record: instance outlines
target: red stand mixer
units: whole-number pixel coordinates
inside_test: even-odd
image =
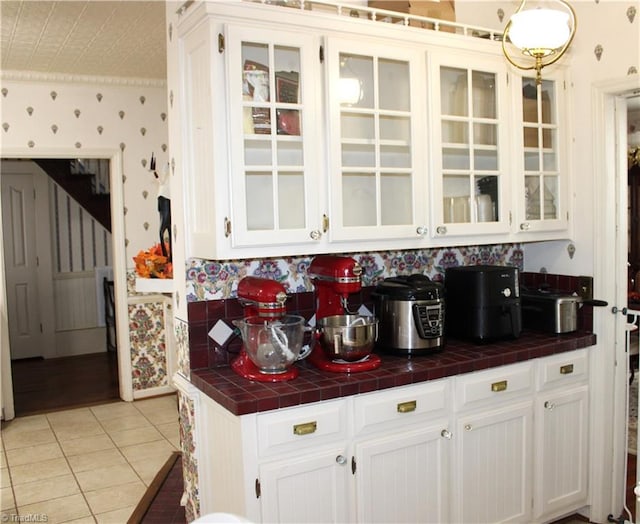
[[[348,310],[348,296],[361,290],[361,280],[362,268],[356,261],[349,257],[329,255],[322,255],[314,258],[309,267],[307,272],[315,288],[316,298],[316,325],[321,324],[323,319],[342,317],[346,319],[354,315]],[[327,354],[318,340],[308,358],[316,368],[327,371],[348,373],[375,369],[380,366],[381,360],[379,356],[369,352],[367,356],[356,361],[349,361],[339,358],[332,358]]]
[[[249,319],[254,320],[262,319],[266,322],[279,320],[286,317],[286,304],[287,296],[285,288],[277,281],[248,275],[239,282],[237,292],[238,300],[243,305],[244,321],[240,321],[236,325],[242,324]],[[285,371],[276,373],[265,373],[251,360],[243,343],[240,353],[231,363],[231,367],[238,375],[251,380],[263,382],[276,382],[290,380],[298,376],[298,371],[293,365]]]

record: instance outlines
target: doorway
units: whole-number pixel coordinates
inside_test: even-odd
[[[28,150],[13,150],[4,152],[3,158],[8,160],[26,158],[85,158],[89,159],[104,158],[109,159],[109,176],[111,192],[111,214],[112,234],[110,243],[112,255],[117,340],[116,344],[119,350],[110,356],[113,365],[117,370],[119,398],[129,401],[134,399],[131,378],[131,362],[129,352],[121,350],[128,347],[128,336],[127,321],[128,315],[126,283],[126,259],[124,235],[123,195],[122,176],[122,154],[120,150],[85,150],[80,157],[77,150],[62,149],[39,156]],[[0,296],[0,334],[3,342],[0,348],[2,363],[1,369],[2,377],[2,416],[4,420],[11,420],[15,415],[13,394],[14,390],[12,377],[7,315],[7,298],[4,291]],[[0,278],[6,283],[4,244],[0,257]],[[86,396],[79,396],[81,402],[92,401]],[[48,350],[46,343],[42,351]],[[79,376],[76,371],[76,381]]]
[[[112,281],[109,197],[109,160],[93,159],[38,159],[17,161],[2,160],[2,197],[4,257],[11,361],[15,413],[19,416],[55,409],[67,408],[119,398],[117,356],[106,331],[104,280]]]

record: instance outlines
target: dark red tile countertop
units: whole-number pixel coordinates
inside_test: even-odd
[[[379,369],[348,374],[321,371],[304,361],[296,363],[300,373],[298,377],[290,381],[273,383],[254,382],[239,376],[229,367],[191,370],[191,381],[195,386],[233,414],[238,415],[260,412],[337,398],[477,371],[592,346],[596,344],[596,334],[584,332],[556,335],[525,331],[517,340],[509,340],[480,345],[470,342],[448,339],[444,349],[438,352],[411,358],[381,354],[382,363]]]

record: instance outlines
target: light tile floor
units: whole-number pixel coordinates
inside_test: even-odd
[[[0,468],[1,514],[1,522],[94,523],[121,524],[125,523],[157,473],[172,453],[180,448],[177,400],[175,395],[129,402],[120,402],[18,418],[2,424],[1,439],[2,450]]]

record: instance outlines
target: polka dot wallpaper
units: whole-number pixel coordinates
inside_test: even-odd
[[[152,152],[157,158],[157,166],[168,163],[166,92],[163,82],[120,85],[116,82],[61,82],[49,75],[30,75],[28,79],[9,79],[3,74],[0,96],[2,127],[0,133],[3,150],[21,148],[38,154],[63,150],[71,155],[83,156],[84,151],[98,149],[110,150],[118,149],[122,150],[125,232],[127,267],[133,267],[132,256],[158,242],[157,188],[154,176],[147,168]]]

